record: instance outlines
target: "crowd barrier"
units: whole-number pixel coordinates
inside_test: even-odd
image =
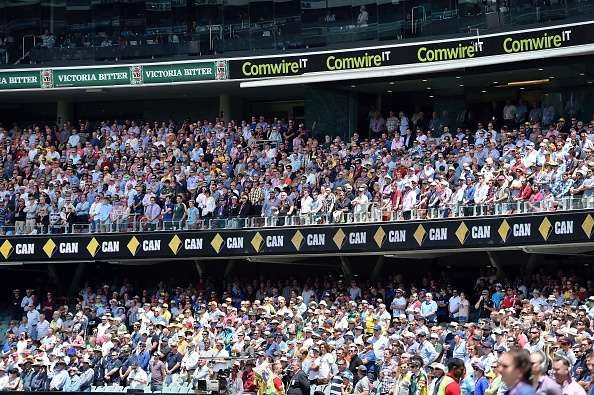
[[[461,205],[445,205],[434,207],[414,207],[407,210],[394,210],[390,207],[383,206],[373,203],[358,206],[352,211],[335,211],[328,213],[317,212],[304,214],[298,212],[294,215],[286,216],[257,216],[226,218],[203,218],[191,223],[187,221],[148,220],[144,215],[138,214],[114,220],[66,224],[57,223],[45,225],[24,222],[13,225],[0,227],[0,233],[6,236],[60,234],[124,233],[137,232],[154,232],[194,230],[251,229],[292,226],[290,227],[336,224],[389,223],[411,221],[488,216],[493,217],[520,214],[555,212],[567,212],[577,210],[594,209],[594,197],[582,198],[568,198],[553,200],[545,200],[535,203],[520,201],[489,204]]]

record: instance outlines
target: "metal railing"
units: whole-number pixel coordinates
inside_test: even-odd
[[[185,56],[208,55],[214,53],[265,49],[272,50],[281,50],[330,46],[341,43],[403,39],[459,34],[480,29],[482,34],[534,24],[558,21],[572,22],[586,20],[594,14],[594,0],[569,0],[562,2],[537,2],[536,6],[529,2],[514,2],[510,5],[497,7],[498,2],[491,2],[480,6],[478,1],[456,3],[455,7],[448,8],[426,5],[403,5],[409,2],[379,2],[368,4],[369,20],[365,26],[357,26],[355,14],[350,14],[331,22],[325,22],[324,15],[328,10],[332,15],[335,9],[326,5],[312,8],[309,1],[303,2],[301,11],[294,15],[261,20],[260,15],[256,20],[244,19],[235,23],[226,23],[222,20],[207,23],[203,21],[196,26],[181,24],[157,27],[148,27],[138,34],[116,29],[110,33],[110,39],[115,45],[122,41],[123,46],[102,47],[105,35],[103,31],[94,32],[90,26],[71,25],[67,31],[56,32],[56,36],[73,35],[83,29],[91,31],[84,38],[66,42],[57,42],[53,48],[41,48],[32,36],[19,36],[13,52],[8,56],[11,64],[31,51],[27,59],[36,64],[70,61],[108,61],[162,58]],[[226,4],[218,8],[219,15],[225,14]],[[207,1],[199,4],[212,7]]]
[[[256,228],[314,226],[332,224],[350,224],[430,220],[467,217],[504,216],[545,212],[557,212],[594,209],[594,197],[573,198],[566,197],[554,200],[545,200],[534,203],[527,201],[518,201],[471,205],[455,204],[432,206],[415,206],[408,209],[395,209],[390,206],[371,203],[360,205],[353,210],[334,210],[330,212],[320,212],[303,214],[298,212],[294,215],[280,216],[279,215],[217,218],[200,218],[195,221],[179,220],[148,220],[146,216],[138,214],[116,220],[96,221],[66,224],[62,223],[41,224],[31,221],[18,221],[13,225],[0,226],[0,234],[7,236],[31,234],[70,234],[148,232],[220,229],[251,229]]]

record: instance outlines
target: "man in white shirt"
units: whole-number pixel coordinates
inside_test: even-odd
[[[22,298],[21,302],[21,306],[26,313],[28,310],[29,305],[32,305],[33,303],[33,297],[31,288],[26,290],[26,295]]]
[[[66,369],[66,362],[63,360],[59,360],[56,364],[54,368],[54,373],[49,385],[49,391],[62,391],[63,388],[68,378],[68,373]]]
[[[458,311],[460,306],[460,298],[457,290],[453,290],[453,294],[450,298],[448,304],[448,310],[451,318],[455,319],[458,315]]]
[[[198,363],[200,358],[200,354],[197,350],[194,343],[189,343],[187,347],[188,349],[187,353],[184,356],[181,363],[182,371],[189,372],[187,373],[192,374],[194,370],[198,369]]]
[[[395,296],[390,306],[392,311],[393,317],[398,317],[402,314],[405,314],[406,306],[407,306],[407,302],[403,295],[405,295],[404,294],[403,290],[399,288],[395,292]]]
[[[37,336],[37,325],[39,321],[40,315],[39,313],[35,308],[33,304],[29,304],[28,307],[27,317],[28,333],[31,338],[36,338]]]
[[[312,212],[311,211],[313,200],[311,196],[310,195],[309,190],[305,189],[303,189],[303,196],[301,199],[301,214],[303,215],[307,215]]]
[[[366,193],[365,187],[361,186],[358,190],[358,195],[353,199],[351,203],[353,206],[353,212],[355,216],[355,220],[361,220],[361,216],[368,211],[368,207],[369,199]]]
[[[37,340],[41,340],[49,334],[50,326],[49,322],[45,319],[45,314],[41,313],[40,315],[39,313],[39,321],[37,325]]]
[[[545,298],[541,296],[539,291],[535,289],[533,292],[533,298],[531,298],[529,302],[533,307],[535,312],[539,312],[543,310],[547,304]]]
[[[417,192],[410,183],[405,184],[405,190],[402,204],[402,208],[404,219],[410,219],[411,215],[411,210],[415,209],[417,198]]]
[[[131,389],[144,389],[148,382],[148,375],[144,370],[139,367],[137,360],[133,360],[131,364],[131,371],[128,377],[128,387]]]
[[[229,358],[229,354],[224,347],[222,340],[218,339],[215,346],[216,348],[211,357],[215,358],[215,362],[213,367],[213,371],[216,372],[227,369],[229,366],[229,362],[225,361],[225,359]]]
[[[514,124],[517,113],[517,109],[515,105],[514,105],[508,100],[505,105],[503,111],[503,118],[505,122],[509,125],[510,124]]]
[[[348,291],[350,296],[351,300],[356,300],[360,298],[361,298],[361,291],[360,287],[358,287],[355,281],[351,281],[351,286]]]

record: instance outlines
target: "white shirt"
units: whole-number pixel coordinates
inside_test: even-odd
[[[412,210],[414,207],[416,203],[416,191],[415,191],[411,189],[407,193],[406,191],[403,198],[402,209],[403,210]]]
[[[349,295],[351,299],[352,300],[356,300],[356,299],[361,297],[361,290],[359,287],[355,286],[356,287],[350,287],[349,290]]]
[[[460,306],[460,298],[457,294],[456,296],[452,296],[449,300],[449,311],[455,319],[458,315],[458,311]]]
[[[140,368],[131,371],[129,375],[129,388],[134,389],[144,389],[148,381],[148,376],[146,372]]]
[[[312,205],[313,201],[313,200],[310,195],[302,197],[301,200],[301,214],[307,214],[311,212]]]

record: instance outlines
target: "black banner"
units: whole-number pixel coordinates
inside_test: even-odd
[[[594,22],[580,23],[525,31],[511,32],[446,40],[357,49],[319,52],[283,56],[259,57],[251,59],[229,59],[229,71],[231,79],[245,79],[303,75],[307,73],[366,69],[389,66],[408,65],[470,59],[474,58],[570,47],[592,43],[594,35]]]
[[[105,260],[177,259],[260,256],[377,253],[438,250],[534,246],[539,245],[558,245],[572,243],[590,243],[594,227],[594,212],[566,212],[502,217],[491,217],[351,225],[332,225],[300,227],[282,227],[245,230],[237,229],[225,230],[131,233],[45,235],[6,237],[0,239],[0,262],[86,261]]]

